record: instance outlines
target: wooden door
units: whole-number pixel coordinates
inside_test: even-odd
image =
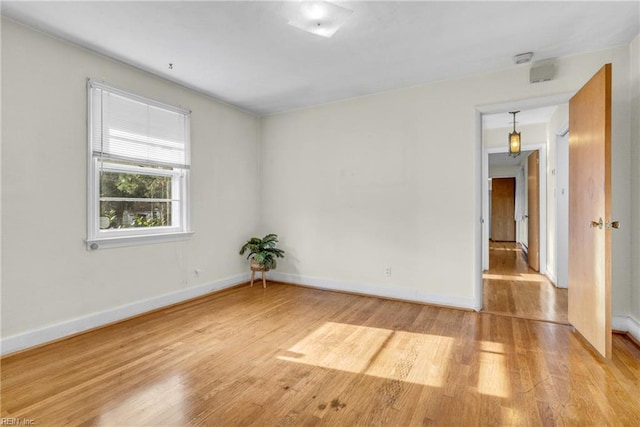
[[[491,223],[491,238],[495,241],[515,241],[515,178],[492,178]]]
[[[527,255],[528,265],[536,271],[539,271],[539,234],[540,226],[539,203],[539,151],[536,150],[528,156],[528,176],[527,180],[528,188],[527,192],[528,202],[528,226]]]
[[[610,219],[611,205],[611,64],[607,64],[594,75],[570,100],[569,113],[569,265],[568,315],[570,323],[605,357],[611,358],[611,245],[610,230],[606,229],[604,222]]]

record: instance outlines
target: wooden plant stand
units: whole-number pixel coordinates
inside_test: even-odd
[[[258,264],[252,262],[250,267],[252,272],[251,277],[251,283],[250,285],[252,288],[255,277],[255,273],[258,271],[262,273],[261,274],[263,284],[263,288],[266,288],[266,280],[265,271],[264,267]]]

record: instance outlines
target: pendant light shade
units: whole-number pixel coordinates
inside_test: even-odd
[[[520,155],[521,151],[521,133],[516,131],[516,123],[515,116],[520,111],[514,111],[509,113],[513,115],[513,132],[509,132],[509,155],[513,157]]]

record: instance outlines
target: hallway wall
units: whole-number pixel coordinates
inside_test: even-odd
[[[557,225],[557,203],[559,190],[557,180],[558,169],[556,135],[559,128],[563,126],[568,126],[568,104],[560,104],[546,126],[547,150],[547,200],[547,234],[548,238],[547,261],[547,269],[546,273],[554,283],[557,283],[558,270],[557,244],[556,246],[558,232]]]

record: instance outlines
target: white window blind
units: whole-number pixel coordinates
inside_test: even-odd
[[[190,121],[190,111],[146,98],[89,79],[87,83],[88,162],[87,187],[87,249],[92,250],[115,247],[173,241],[190,237],[194,233],[189,229]]]
[[[130,94],[94,81],[89,81],[90,89],[91,117],[91,144],[93,156],[103,159],[110,159],[148,165],[188,169],[189,165],[188,141],[189,129],[189,111]]]

